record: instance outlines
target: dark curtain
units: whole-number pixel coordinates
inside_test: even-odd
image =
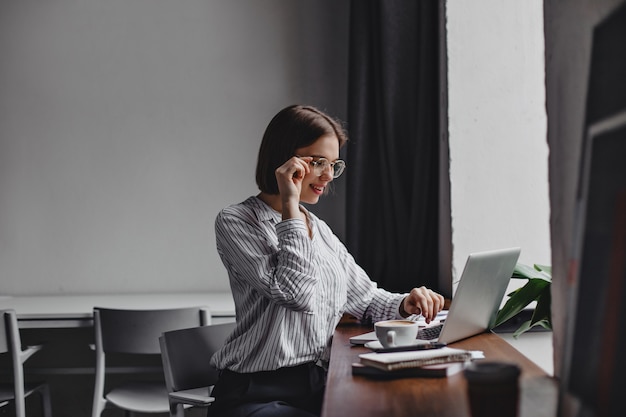
[[[380,286],[391,291],[407,291],[416,286],[425,285],[438,291],[439,235],[439,141],[440,137],[439,2],[434,0],[355,0],[351,2],[350,25],[348,124],[350,139],[347,149],[347,187],[346,244],[357,261]]]

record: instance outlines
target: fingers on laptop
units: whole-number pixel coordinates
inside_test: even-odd
[[[434,319],[438,313],[443,309],[444,303],[444,298],[439,294],[423,286],[418,288],[413,288],[404,301],[404,309],[407,313],[414,314],[421,314],[425,319],[427,323]]]

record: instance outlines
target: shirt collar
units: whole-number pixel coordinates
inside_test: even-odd
[[[251,196],[253,197],[248,198],[245,203],[251,207],[254,211],[259,221],[272,221],[277,224],[282,218],[281,214],[272,208],[256,196]]]
[[[252,207],[259,221],[274,221],[276,224],[282,220],[282,215],[260,199],[256,196],[252,196],[247,199],[245,203],[251,207]],[[300,204],[300,208],[307,216],[307,217],[311,218],[310,212],[307,208]]]

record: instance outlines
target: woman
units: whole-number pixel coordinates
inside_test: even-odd
[[[314,107],[294,105],[281,110],[269,123],[260,146],[255,179],[261,192],[241,203],[225,208],[219,213],[215,222],[217,249],[228,272],[236,309],[237,327],[223,348],[213,356],[212,363],[222,371],[213,393],[217,400],[211,408],[211,416],[315,416],[320,414],[332,333],[343,314],[348,313],[363,321],[376,321],[422,314],[429,323],[443,307],[444,297],[424,287],[414,288],[409,294],[394,294],[379,288],[356,263],[343,244],[332,232],[328,225],[303,207],[301,203],[314,204],[326,193],[331,182],[343,172],[346,164],[339,159],[339,150],[348,140],[339,123]]]

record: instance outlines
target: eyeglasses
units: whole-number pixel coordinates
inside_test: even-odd
[[[333,162],[328,161],[326,158],[320,157],[316,157],[309,163],[313,167],[313,171],[315,175],[320,176],[330,167],[332,174],[333,178],[338,178],[343,172],[346,166],[345,161],[341,160],[337,160]]]

